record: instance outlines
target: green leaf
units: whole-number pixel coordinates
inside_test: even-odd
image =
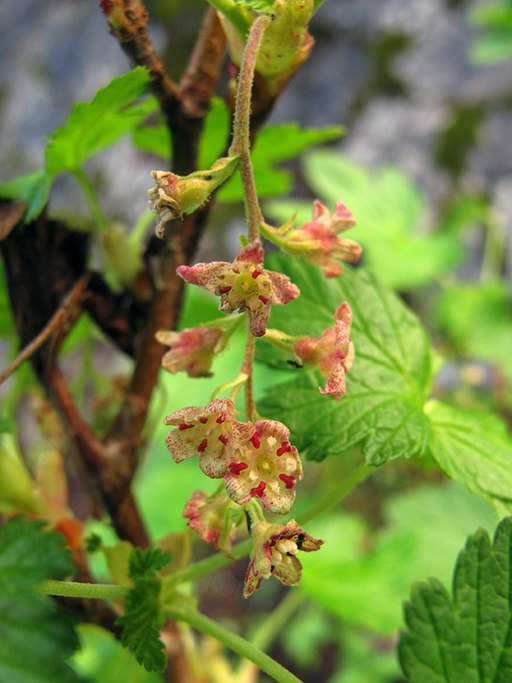
[[[78,640],[74,629],[67,616],[58,611],[55,603],[48,597],[33,591],[45,579],[62,579],[73,572],[74,568],[61,534],[44,531],[44,523],[18,517],[4,524],[0,529],[0,632],[0,680],[10,683],[71,683],[80,680],[64,660],[78,647]]]
[[[307,457],[320,461],[328,455],[339,455],[359,443],[367,465],[379,465],[391,459],[418,457],[425,453],[428,437],[428,421],[422,410],[431,386],[431,351],[429,342],[418,320],[391,291],[381,284],[370,272],[346,268],[341,278],[325,280],[318,269],[297,259],[292,260],[283,256],[273,256],[270,262],[272,269],[286,273],[302,292],[299,299],[282,307],[274,307],[270,325],[295,335],[319,336],[323,330],[334,325],[334,312],[342,301],[348,301],[353,311],[352,338],[355,344],[356,360],[347,377],[347,395],[339,401],[319,393],[318,385],[326,381],[311,374],[306,368],[293,371],[299,376],[296,380],[269,388],[259,411],[282,421],[291,429],[293,441],[301,449],[307,448]]]
[[[260,197],[275,197],[286,193],[292,188],[292,172],[274,168],[278,164],[301,155],[306,148],[339,138],[344,132],[344,128],[333,126],[321,130],[311,129],[303,129],[296,122],[265,127],[257,137],[252,153],[252,159],[256,185]],[[219,200],[228,202],[239,201],[243,199],[243,193],[239,173],[236,173],[222,188],[219,194]]]
[[[51,182],[47,174],[44,170],[37,170],[0,184],[0,198],[17,199],[23,202],[28,206],[23,220],[28,223],[36,218],[42,211],[47,201]]]
[[[132,134],[132,140],[135,145],[143,151],[151,154],[162,159],[169,160],[172,153],[172,141],[169,130],[163,121],[159,116],[157,122],[151,125],[147,124],[141,125],[135,128]]]
[[[234,0],[236,4],[246,8],[252,11],[257,12],[263,13],[271,11],[274,4],[274,0]]]
[[[411,583],[434,575],[449,581],[458,552],[468,535],[479,525],[493,530],[497,519],[491,506],[455,482],[446,482],[440,486],[428,485],[392,497],[385,502],[382,512],[384,525],[376,531],[370,529],[362,518],[352,514],[330,516],[323,522],[311,523],[310,533],[326,541],[321,553],[312,553],[301,558],[304,568],[300,589],[308,598],[350,624],[357,625],[381,634],[394,634],[402,622],[402,602],[407,598]]]
[[[444,472],[450,477],[464,484],[468,489],[485,497],[492,502],[506,505],[508,509],[512,509],[512,440],[507,434],[505,424],[493,415],[477,411],[463,410],[434,400],[428,402],[425,409],[431,423],[431,431],[428,450]]]
[[[164,645],[160,639],[159,629],[163,622],[160,603],[160,594],[161,584],[157,578],[140,578],[129,592],[125,605],[125,614],[117,620],[123,627],[121,639],[122,644],[132,652],[139,663],[148,671],[164,671],[166,666],[166,659],[164,651]]]
[[[326,150],[319,150],[307,154],[304,164],[305,175],[314,192],[332,211],[337,201],[345,203],[356,217],[357,224],[348,237],[360,243],[364,249],[363,259],[379,276],[384,283],[398,289],[408,289],[424,285],[435,280],[442,274],[452,269],[464,257],[455,235],[437,233],[423,234],[417,229],[425,210],[424,198],[406,175],[396,169],[386,168],[376,173],[368,171],[337,152]],[[297,224],[311,220],[312,205],[306,206],[303,202],[272,203],[269,208],[271,214],[281,222],[287,220],[298,208]]]
[[[230,118],[230,114],[226,104],[221,98],[215,97],[212,100],[210,109],[206,117],[199,145],[199,164],[200,168],[210,168],[217,159],[225,155],[225,151],[228,143],[231,122]]]
[[[87,159],[111,144],[127,133],[148,116],[155,108],[155,99],[150,99],[143,103],[135,104],[138,99],[147,92],[150,81],[148,71],[140,66],[113,80],[104,88],[99,90],[90,102],[76,103],[64,126],[58,128],[50,138],[46,151],[46,169],[52,179],[60,173],[79,170]]]
[[[77,672],[87,677],[95,683],[114,683],[121,678],[128,683],[162,683],[162,679],[158,674],[145,671],[136,661],[132,654],[120,644],[110,632],[93,624],[82,624],[78,628],[81,645],[81,649],[74,655],[71,663]]]
[[[153,547],[148,549],[134,548],[129,559],[129,566],[130,578],[135,579],[149,577],[153,575],[169,563],[172,558],[157,547]]]
[[[512,679],[511,605],[512,601],[512,518],[503,519],[497,528],[492,545],[487,532],[480,530],[470,536],[456,563],[451,596],[438,580],[432,579],[413,588],[410,601],[405,606],[406,629],[402,632],[398,649],[401,666],[410,683],[506,683]]]

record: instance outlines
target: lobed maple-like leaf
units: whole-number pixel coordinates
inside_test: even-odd
[[[309,459],[321,460],[329,455],[340,454],[359,443],[367,464],[378,465],[395,458],[420,456],[425,453],[429,434],[429,422],[422,408],[432,386],[431,347],[420,323],[398,298],[371,273],[362,269],[352,270],[347,266],[339,279],[325,280],[318,269],[298,259],[291,260],[275,255],[269,260],[275,270],[287,273],[301,289],[301,299],[272,313],[271,325],[294,335],[317,336],[332,325],[334,312],[343,300],[352,307],[353,320],[351,336],[355,346],[355,363],[347,375],[347,393],[339,403],[319,393],[320,378],[306,368],[294,370],[298,378],[269,388],[259,409],[261,413],[282,421],[288,426],[299,449],[306,448]]]

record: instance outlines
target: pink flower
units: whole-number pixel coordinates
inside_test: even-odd
[[[282,246],[286,251],[303,255],[310,262],[323,268],[325,278],[338,277],[343,271],[338,259],[352,263],[358,261],[362,253],[360,245],[353,241],[337,236],[341,233],[355,226],[355,217],[343,203],[337,202],[335,211],[331,216],[328,208],[319,201],[315,199],[313,211],[313,220],[296,229],[290,230],[283,239]]]
[[[171,350],[165,353],[162,359],[162,366],[169,372],[173,374],[184,370],[191,377],[211,377],[210,368],[214,355],[219,349],[219,343],[223,335],[222,330],[215,328],[197,327],[179,332],[173,331],[158,331],[155,336],[160,343],[170,346]]]
[[[261,244],[258,240],[244,248],[232,263],[224,262],[200,263],[193,266],[180,266],[176,271],[186,282],[200,286],[220,297],[220,310],[227,312],[248,312],[250,323],[250,329],[253,335],[258,337],[264,335],[272,304],[285,304],[299,296],[299,290],[285,275],[264,269],[263,264],[264,253]]]
[[[353,364],[354,356],[354,346],[350,339],[351,311],[349,304],[344,301],[338,308],[335,314],[335,325],[324,331],[320,338],[314,338],[306,337],[297,342],[294,347],[294,352],[300,359],[304,363],[317,365],[322,375],[327,378],[326,389],[320,389],[321,393],[332,395],[339,399],[346,393],[345,375]]]
[[[188,501],[182,515],[188,519],[187,525],[192,529],[207,543],[213,543],[215,548],[230,557],[235,526],[231,515],[233,503],[224,491],[211,496],[203,490],[196,490]]]
[[[297,449],[289,443],[289,431],[284,424],[273,420],[261,420],[254,423],[255,431],[251,436],[234,454],[224,478],[228,493],[235,502],[242,505],[255,497],[260,498],[264,507],[272,512],[286,514],[291,508],[295,498],[295,483],[302,478],[302,468]]]
[[[301,577],[302,566],[297,556],[298,551],[310,552],[318,550],[323,543],[323,540],[316,539],[305,533],[295,520],[291,520],[284,526],[262,522],[258,522],[252,527],[253,545],[251,553],[251,560],[246,574],[244,588],[244,596],[248,597],[258,589],[263,579],[267,579],[272,575],[285,585],[294,586],[299,584]]]
[[[234,403],[228,399],[216,399],[203,408],[199,407],[186,407],[175,412],[164,419],[164,424],[178,427],[168,435],[166,442],[173,459],[178,463],[199,453],[199,464],[202,471],[211,478],[223,477],[228,471],[229,464],[233,459],[240,445],[253,435],[255,428],[251,423],[241,423],[236,421]]]

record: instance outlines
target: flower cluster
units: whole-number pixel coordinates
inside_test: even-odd
[[[177,427],[167,437],[167,446],[176,463],[199,454],[199,467],[209,478],[224,478],[227,493],[235,503],[242,505],[257,497],[265,508],[272,512],[284,514],[290,511],[295,498],[295,485],[302,477],[302,466],[297,450],[289,441],[290,432],[282,423],[272,420],[261,420],[254,422],[240,422],[236,419],[233,401],[227,399],[217,399],[208,404],[205,408],[191,407],[179,410],[165,418],[164,424]]]
[[[233,155],[220,159],[207,171],[198,171],[184,177],[158,170],[152,173],[157,185],[150,191],[150,206],[161,216],[157,231],[162,237],[164,221],[182,217],[201,207],[215,189],[232,173],[240,155],[249,227],[247,240],[232,262],[220,261],[178,266],[177,273],[186,283],[198,286],[219,297],[219,308],[223,313],[247,315],[248,329],[243,360],[237,380],[217,388],[214,396],[228,388],[233,390],[230,398],[217,398],[202,406],[184,407],[167,416],[163,423],[172,428],[165,441],[175,463],[197,456],[203,474],[224,483],[213,495],[197,489],[190,498],[183,513],[189,527],[202,539],[230,557],[236,527],[245,514],[253,542],[250,562],[245,579],[244,596],[249,596],[258,589],[263,579],[273,576],[287,586],[299,584],[302,568],[297,552],[318,550],[324,541],[311,537],[293,520],[284,525],[266,522],[265,513],[289,514],[295,500],[297,483],[303,478],[302,462],[285,424],[273,419],[260,419],[255,410],[252,385],[255,336],[292,352],[300,364],[314,364],[327,381],[321,392],[339,399],[346,393],[345,376],[354,361],[354,347],[350,337],[352,313],[348,302],[343,302],[336,311],[334,324],[317,337],[291,337],[279,330],[267,330],[272,305],[286,305],[300,295],[299,289],[285,274],[264,268],[264,249],[258,236],[262,235],[288,253],[302,256],[322,269],[326,278],[338,277],[342,272],[340,261],[355,262],[361,257],[361,246],[339,235],[355,225],[354,215],[339,201],[333,213],[318,200],[314,202],[312,220],[299,227],[293,227],[293,220],[278,229],[263,222],[248,169],[248,133],[245,143],[240,128],[234,131]],[[185,372],[191,377],[208,377],[214,356],[224,348],[239,319],[231,317],[181,331],[158,331],[155,339],[171,348],[162,356],[162,365],[170,373]],[[297,22],[305,21],[313,3],[277,1],[275,7],[285,12],[293,12]],[[233,400],[245,383],[246,422],[238,419]],[[296,56],[296,35],[290,53],[292,61]],[[262,51],[262,60],[271,55]]]

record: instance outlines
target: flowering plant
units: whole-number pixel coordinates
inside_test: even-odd
[[[273,105],[314,50],[312,19],[323,0],[209,0],[204,23],[181,80],[175,83],[158,56],[148,30],[148,13],[141,0],[100,0],[109,29],[135,67],[74,108],[66,122],[49,137],[42,168],[0,185],[0,297],[14,315],[0,315],[0,336],[23,347],[0,374],[6,386],[0,420],[0,599],[5,617],[0,619],[0,670],[5,681],[99,681],[121,665],[125,680],[221,683],[254,683],[259,671],[278,682],[358,678],[387,683],[399,676],[387,653],[397,641],[402,670],[412,683],[451,683],[454,678],[511,681],[510,655],[512,520],[499,524],[493,543],[483,530],[470,537],[456,564],[453,597],[435,580],[414,588],[403,618],[400,609],[411,584],[426,575],[447,573],[455,558],[448,553],[478,524],[490,529],[489,502],[502,517],[512,509],[512,442],[502,421],[487,410],[492,398],[509,417],[506,377],[488,379],[479,367],[464,367],[466,382],[493,381],[494,395],[483,398],[481,385],[462,398],[437,375],[442,357],[404,301],[423,304],[423,292],[397,296],[389,287],[444,286],[453,275],[458,236],[452,227],[439,235],[409,231],[408,216],[417,214],[418,200],[410,184],[393,171],[366,172],[331,149],[307,157],[303,176],[319,198],[302,202],[262,202],[290,190],[294,173],[273,167],[315,143],[333,140],[342,129],[311,130],[290,123],[264,127]],[[124,202],[117,202],[115,221],[104,213],[87,160],[129,132],[144,164],[150,154],[161,160],[134,194],[150,207],[131,228],[120,221],[131,203],[121,162],[112,180],[122,184]],[[91,216],[54,219],[53,184],[67,173],[83,191]],[[456,344],[477,350],[492,316],[472,308],[465,329],[457,302],[444,302],[451,326],[462,328]],[[501,271],[502,234],[486,249],[482,281]],[[238,221],[234,242],[226,202],[243,202],[245,221]],[[69,597],[74,623],[58,610],[50,596]],[[509,302],[490,277],[498,319]],[[319,657],[323,652],[340,651],[337,674]],[[395,461],[397,467],[366,481],[381,465]],[[395,493],[403,480],[413,494]],[[223,647],[243,658],[239,666]]]

